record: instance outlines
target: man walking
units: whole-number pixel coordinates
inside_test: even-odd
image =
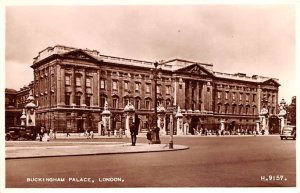
[[[135,146],[137,138],[136,136],[138,133],[138,127],[137,129],[136,124],[132,123],[130,123],[130,130],[131,136],[132,146]]]

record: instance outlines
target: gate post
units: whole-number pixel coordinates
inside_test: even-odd
[[[129,102],[125,107],[124,109],[125,119],[125,135],[126,137],[130,137],[130,123],[136,122],[135,121],[135,109],[133,105]]]
[[[27,98],[28,104],[25,105],[26,113],[25,112],[26,116],[26,126],[36,126],[36,110],[34,110],[38,107],[34,104],[34,99],[31,93],[30,92],[30,96]]]
[[[183,116],[181,112],[179,105],[175,116],[176,120],[177,118],[176,131],[177,129],[176,134],[179,135],[183,135]]]
[[[157,124],[159,125],[157,125],[160,129],[162,135],[166,135],[166,117],[165,108],[161,105],[160,105],[157,110],[158,110],[158,122]]]
[[[111,126],[111,122],[110,117],[111,119],[111,113],[108,109],[108,104],[106,100],[105,102],[104,109],[102,113],[101,113],[103,125],[104,125],[104,133],[110,132]]]
[[[282,132],[283,126],[287,124],[286,116],[287,112],[286,113],[285,107],[286,103],[284,99],[282,99],[280,103],[280,110],[278,116],[280,120],[280,135]]]

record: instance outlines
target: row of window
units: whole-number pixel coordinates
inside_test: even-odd
[[[230,96],[229,92],[225,92],[223,95],[223,92],[219,91],[217,93],[217,97],[218,99],[225,98],[227,101],[229,98],[229,94]],[[244,99],[243,98],[244,93],[239,93],[239,94],[234,92],[232,93],[231,94],[231,99],[233,100],[237,100],[237,96],[239,96],[239,99],[240,101]],[[245,94],[246,100],[247,101],[251,100],[250,99],[250,94],[248,93]],[[252,101],[255,102],[256,100],[256,96],[257,96],[256,94],[252,94]],[[225,95],[224,97],[222,96]]]
[[[257,109],[256,107],[252,107],[252,108],[248,106],[245,107],[241,105],[237,106],[235,105],[231,106],[231,110],[229,105],[223,105],[225,106],[219,105],[217,107],[217,113],[222,113],[222,112],[226,114],[230,113],[233,114],[238,114],[242,115],[240,114],[251,115],[249,114],[254,115],[258,114],[257,113]],[[221,110],[223,109],[224,111]]]
[[[119,99],[117,98],[112,98],[112,104],[111,108],[116,109],[120,108],[119,107]],[[133,104],[135,108],[136,109],[141,109],[141,100],[142,99],[136,98],[133,103],[135,104]],[[75,104],[76,106],[80,106],[82,105],[81,100],[82,100],[82,96],[81,95],[77,95],[76,97],[75,95]],[[148,99],[149,100],[145,100],[145,109],[150,110],[152,107],[152,101]],[[157,106],[162,105],[170,106],[171,105],[171,101],[170,100],[166,100],[165,103],[165,105],[163,101],[159,101],[157,102]],[[70,95],[65,95],[65,105],[71,105],[71,99]],[[85,97],[85,102],[86,106],[90,106],[91,104],[91,98],[92,97],[89,96]],[[100,97],[100,107],[104,107],[105,101],[107,101],[107,98],[105,97]],[[123,108],[129,103],[129,99],[127,98],[125,98],[123,102]]]
[[[247,91],[251,91],[256,92],[257,90],[257,88],[246,87],[242,86],[231,85],[217,84],[217,88],[221,88],[221,89],[223,88],[233,90]]]
[[[257,115],[257,107],[254,106],[254,107],[247,106],[245,107],[241,105],[238,106],[234,105],[230,107],[229,105],[223,105],[225,106],[219,105],[217,107],[217,113],[221,113],[230,114],[228,113],[234,114],[238,114],[253,115]],[[271,115],[272,114],[275,114],[275,107],[270,107],[269,111]]]
[[[50,66],[49,69],[47,68],[40,70],[36,72],[35,73],[36,80],[40,79],[39,78],[39,77],[44,78],[42,77],[47,77],[48,76],[48,72],[50,68],[50,74],[54,74],[54,70],[53,66]]]
[[[273,103],[277,101],[275,101],[276,97],[275,94],[270,95],[272,94],[263,94],[263,99],[267,99],[266,100]]]
[[[117,91],[119,87],[119,82],[117,81],[112,81],[112,90],[113,90]],[[145,92],[147,93],[151,93],[152,87],[152,85],[148,83],[146,84],[145,85]],[[137,92],[140,92],[141,90],[141,83],[139,82],[135,82],[135,86],[134,90]],[[106,89],[106,81],[104,80],[100,80],[100,89]],[[124,90],[130,90],[130,82],[128,81],[124,81]],[[171,86],[167,85],[165,88],[165,90],[166,94],[170,94],[170,90]],[[161,85],[157,85],[157,92],[158,94],[161,93],[162,87]]]
[[[65,85],[70,86],[71,84],[71,77],[70,75],[66,75],[65,78]],[[117,81],[112,81],[112,89],[116,91],[117,91],[119,86],[119,82]],[[89,77],[87,77],[86,80],[86,87],[92,87],[92,79]],[[75,86],[81,86],[81,76],[80,78],[79,76],[75,78]],[[141,90],[141,83],[137,82],[135,84],[135,90],[136,92],[140,92]],[[106,81],[104,80],[100,80],[100,89],[106,89]],[[124,89],[126,90],[130,90],[130,82],[128,81],[124,81]],[[146,84],[145,87],[146,93],[151,93],[151,84]],[[165,87],[165,90],[166,94],[170,94],[171,85],[170,87],[169,85]],[[157,85],[157,93],[161,93],[162,87],[161,89],[161,85]]]
[[[92,78],[90,77],[86,77],[85,83],[86,87],[92,87]],[[71,75],[66,75],[65,78],[65,85],[70,86],[71,84]],[[76,76],[75,79],[75,86],[81,86],[81,82],[82,78],[80,76]]]
[[[81,102],[82,96],[78,95],[76,96],[75,97],[75,105],[77,106],[81,106]],[[65,105],[69,105],[71,104],[70,95],[67,95],[66,93],[65,98]],[[89,96],[85,97],[85,102],[86,106],[90,106],[91,104],[91,98],[92,97]]]

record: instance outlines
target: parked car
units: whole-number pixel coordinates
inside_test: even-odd
[[[289,125],[285,125],[287,126],[284,126],[280,135],[281,140],[291,138],[295,140],[296,140],[296,126]]]
[[[35,140],[37,136],[38,130],[38,128],[34,126],[27,127],[25,126],[17,126],[13,127],[9,127],[6,129],[5,138],[7,140]]]

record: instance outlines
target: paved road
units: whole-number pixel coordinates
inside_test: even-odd
[[[198,187],[292,187],[296,186],[296,142],[292,140],[282,141],[278,137],[270,136],[265,136],[253,137],[179,137],[175,138],[175,143],[189,146],[190,149],[181,151],[132,154],[101,155],[89,156],[49,158],[20,159],[16,160],[6,160],[6,187],[81,187]],[[167,143],[169,138],[162,138],[162,143]],[[146,140],[139,138],[138,142],[146,142]],[[126,141],[126,139],[122,139],[118,141]]]

